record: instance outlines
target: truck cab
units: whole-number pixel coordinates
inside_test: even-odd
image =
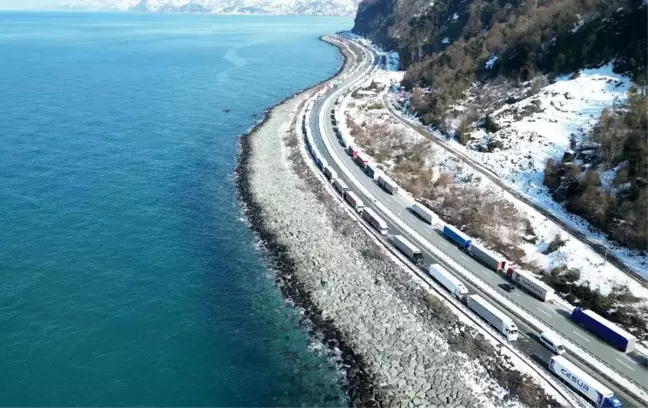
[[[506,336],[509,341],[516,341],[518,338],[518,329],[516,325],[512,323],[509,327],[508,326],[506,332],[507,330]]]
[[[623,408],[623,404],[615,395],[612,396],[608,398],[603,398],[602,405],[600,405],[604,408]]]

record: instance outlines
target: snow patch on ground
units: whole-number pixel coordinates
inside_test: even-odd
[[[486,62],[485,67],[487,69],[491,69],[497,60],[498,58],[497,56],[493,56]]]
[[[496,121],[501,124],[506,123],[506,128],[496,133],[508,136],[502,140],[508,143],[509,149],[487,153],[479,153],[452,141],[447,142],[454,148],[462,151],[488,167],[526,193],[545,191],[542,203],[552,209],[556,215],[568,215],[562,207],[551,200],[543,186],[542,173],[546,159],[550,157],[560,157],[569,147],[569,134],[574,133],[582,137],[583,131],[595,123],[603,108],[624,97],[630,83],[625,78],[612,74],[604,68],[597,70],[588,70],[575,80],[564,77],[532,97],[511,106],[525,106],[531,103],[528,99],[543,97],[543,105],[552,110],[515,122],[509,105],[500,110],[501,118]],[[548,271],[563,264],[582,270],[580,283],[587,284],[607,295],[617,286],[627,286],[632,294],[646,300],[640,303],[648,304],[648,289],[627,275],[533,208],[521,202],[464,163],[451,153],[434,143],[430,143],[430,152],[427,163],[437,178],[440,173],[449,173],[453,175],[455,182],[487,190],[513,203],[516,207],[532,224],[537,238],[536,244],[527,243],[522,246],[526,253],[525,261],[534,262]],[[395,120],[385,109],[366,110],[361,107],[383,101],[379,95],[348,100],[341,110],[348,113],[360,124],[367,126],[375,124],[397,130],[401,141],[412,145],[427,140],[417,132]],[[542,253],[557,234],[566,239],[566,244],[548,256]],[[383,71],[378,71],[374,78],[376,82],[388,85],[391,78]],[[602,180],[613,178],[617,168],[603,175]],[[632,259],[638,264],[646,262],[645,257],[636,256]],[[348,134],[345,124],[341,124],[341,132]],[[485,131],[474,132],[482,137],[486,137]],[[436,137],[444,138],[440,133],[436,132]],[[552,100],[557,108],[551,105]],[[511,137],[516,132],[516,137]]]

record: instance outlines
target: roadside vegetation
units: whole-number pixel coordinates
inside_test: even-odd
[[[629,93],[628,104],[603,111],[598,123],[581,146],[574,146],[577,150],[572,154],[567,154],[559,161],[550,159],[545,166],[544,182],[551,192],[554,200],[564,204],[569,211],[586,219],[595,227],[606,233],[609,238],[633,249],[648,250],[648,119],[645,114],[648,110],[648,97],[641,95],[636,89]],[[614,171],[612,182],[603,183],[601,172]]]
[[[579,282],[581,275],[580,270],[562,266],[548,271],[525,259],[526,253],[521,247],[526,237],[534,236],[533,226],[510,202],[486,191],[456,181],[450,173],[435,174],[430,167],[435,158],[429,142],[409,142],[394,128],[363,123],[359,124],[347,115],[346,122],[351,134],[363,151],[373,157],[381,168],[401,186],[439,215],[444,221],[461,228],[464,232],[485,242],[488,247],[504,255],[512,262],[538,275],[559,294],[574,305],[589,309],[630,330],[640,338],[648,339],[647,307],[638,305],[640,299],[633,297],[627,287],[617,287],[605,296],[595,287],[590,286],[589,282]],[[547,255],[560,249],[566,242],[557,234],[543,252]]]

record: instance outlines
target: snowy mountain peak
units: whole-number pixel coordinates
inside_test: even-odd
[[[256,14],[279,15],[325,15],[350,16],[355,14],[359,0],[72,0],[61,7],[68,9],[102,11],[134,11],[157,12],[199,12],[221,14]]]

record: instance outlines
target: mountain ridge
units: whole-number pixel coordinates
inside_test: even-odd
[[[71,10],[98,11],[128,11],[167,13],[179,12],[184,13],[207,13],[231,15],[308,15],[331,16],[353,16],[356,12],[359,0],[281,0],[277,1],[261,0],[75,0],[70,2],[62,4],[59,8]]]

